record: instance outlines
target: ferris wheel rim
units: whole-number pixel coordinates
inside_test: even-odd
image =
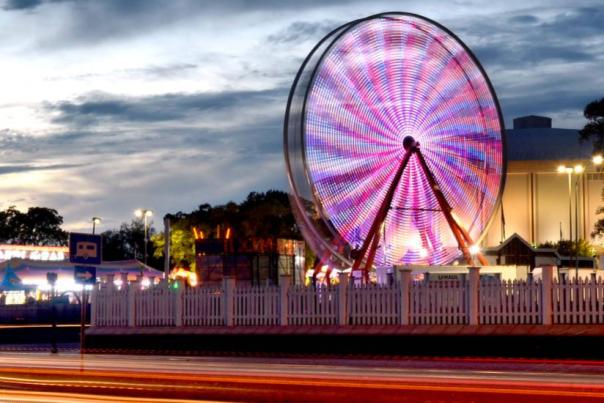
[[[296,96],[297,86],[303,74],[307,74],[307,69],[311,60],[319,49],[328,42],[327,46],[321,52],[310,73],[310,79],[304,90],[302,105],[301,120],[301,133],[303,142],[302,155],[305,178],[311,189],[312,203],[318,208],[322,221],[327,224],[329,220],[324,214],[324,205],[317,195],[315,182],[309,175],[309,168],[307,160],[308,147],[306,146],[307,136],[307,122],[308,116],[307,111],[309,95],[315,86],[317,75],[323,65],[325,59],[340,40],[344,36],[357,26],[371,20],[401,17],[408,17],[422,21],[435,27],[451,38],[466,53],[477,70],[487,89],[497,115],[497,121],[499,125],[499,138],[501,145],[501,173],[498,185],[497,194],[488,218],[475,242],[479,243],[483,241],[496,216],[501,204],[506,180],[507,162],[507,144],[505,132],[505,124],[500,104],[491,81],[484,68],[476,56],[466,44],[453,32],[441,24],[429,18],[417,14],[405,12],[383,12],[355,20],[342,25],[331,31],[318,42],[307,56],[297,73],[289,93],[284,124],[284,145],[288,175],[288,180],[293,191],[295,200],[300,198],[289,158],[289,151],[287,146],[289,122],[293,97]],[[336,235],[340,235],[335,227],[331,225],[328,230]],[[332,246],[327,243],[326,247]],[[433,36],[430,32],[426,34]],[[485,209],[481,205],[480,209]]]

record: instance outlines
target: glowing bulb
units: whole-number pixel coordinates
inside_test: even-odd
[[[594,165],[600,165],[604,162],[604,158],[601,154],[597,154],[592,157],[592,161]]]
[[[557,169],[557,172],[560,173],[566,173],[566,167],[563,165],[559,165]]]
[[[581,165],[579,164],[574,166],[574,173],[579,174],[584,172],[584,167]]]
[[[480,248],[479,245],[473,245],[469,247],[469,251],[471,255],[476,255],[480,252]]]

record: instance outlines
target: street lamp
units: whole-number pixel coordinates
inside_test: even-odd
[[[469,251],[472,256],[473,257],[479,254],[480,252],[480,246],[476,244],[469,246]]]
[[[153,215],[152,210],[148,209],[137,209],[134,213],[136,217],[140,219],[142,218],[144,222],[144,263],[146,266],[147,262],[147,254],[148,232],[148,217],[151,217]]]
[[[91,222],[92,220],[92,234],[95,234],[95,230],[96,226],[97,225],[101,223],[101,218],[99,217],[92,217]]]
[[[569,238],[570,248],[572,249],[573,246],[572,231],[572,174],[580,175],[585,171],[584,165],[578,164],[573,167],[568,167],[564,165],[558,165],[557,172],[561,174],[567,174],[568,180],[569,215]],[[576,195],[575,206],[575,244],[576,242],[575,250],[578,246],[578,198],[578,175],[575,184],[575,191]],[[576,276],[578,279],[578,257],[575,257],[575,262]],[[571,255],[570,257],[572,260],[573,255],[571,250]]]

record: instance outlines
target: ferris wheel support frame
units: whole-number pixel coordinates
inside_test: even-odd
[[[373,264],[377,250],[379,246],[379,239],[388,211],[390,210],[392,201],[397,187],[412,155],[416,155],[420,166],[440,207],[440,211],[443,213],[452,232],[464,257],[469,264],[475,266],[474,257],[470,250],[470,248],[474,243],[467,230],[462,227],[452,215],[452,208],[446,199],[439,186],[434,176],[430,170],[420,150],[420,144],[414,140],[411,136],[407,136],[403,142],[406,152],[390,185],[383,201],[378,211],[360,250],[355,258],[351,271],[351,277],[355,271],[362,270],[364,282],[368,282],[368,274]],[[481,253],[477,253],[476,257],[482,266],[488,266],[488,261]],[[365,260],[365,264],[362,268],[363,260]]]

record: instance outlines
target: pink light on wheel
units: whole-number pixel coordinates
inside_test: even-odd
[[[365,238],[405,153],[402,140],[410,135],[419,143],[427,164],[452,210],[453,217],[477,242],[483,236],[499,203],[505,172],[503,123],[495,94],[483,69],[467,47],[447,29],[427,19],[415,15],[394,13],[378,15],[349,23],[335,30],[322,40],[306,59],[292,87],[285,123],[285,151],[288,173],[293,192],[293,207],[299,224],[308,242],[318,254],[329,253],[344,264],[350,264],[349,250],[359,247]],[[416,159],[411,158],[398,185],[381,231],[375,264],[448,264],[460,256],[457,242]]]

